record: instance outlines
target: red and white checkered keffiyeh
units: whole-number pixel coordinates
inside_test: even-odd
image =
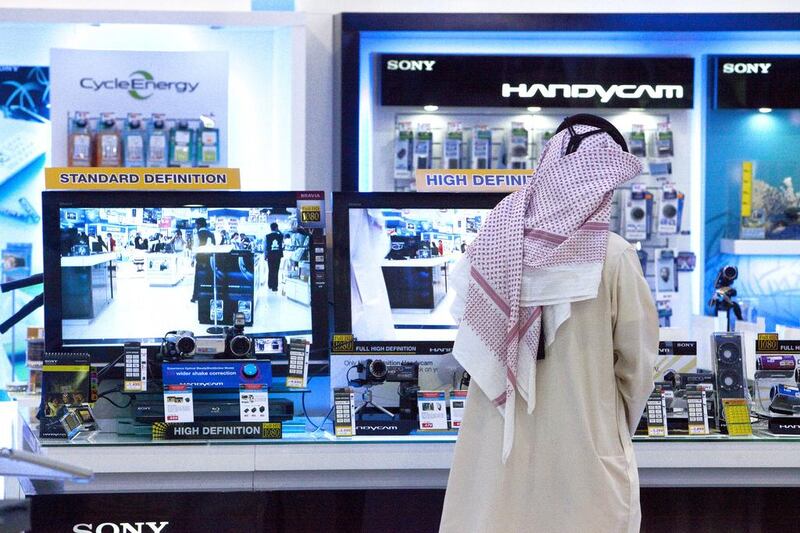
[[[460,323],[453,354],[504,416],[503,461],[507,459],[513,444],[515,391],[527,402],[529,414],[535,407],[535,367],[543,321],[546,345],[551,343],[559,326],[569,318],[569,303],[596,298],[606,252],[611,203],[614,189],[642,172],[638,158],[623,151],[607,133],[586,137],[574,153],[564,156],[571,132],[564,130],[553,137],[544,148],[532,181],[529,185],[503,199],[488,216],[463,260],[454,268],[453,279],[457,297],[453,310]],[[596,128],[578,125],[574,129],[579,134]]]

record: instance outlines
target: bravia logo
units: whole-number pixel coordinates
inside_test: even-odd
[[[725,63],[723,66],[723,74],[767,74],[772,65],[769,63]]]
[[[124,522],[120,523],[102,522],[95,527],[90,523],[83,523],[75,524],[73,528],[73,533],[146,533],[150,532],[155,533],[160,533],[170,522],[140,522],[130,523]]]
[[[568,98],[587,99],[599,96],[602,103],[608,103],[612,98],[629,99],[638,99],[646,95],[653,99],[679,99],[684,97],[684,88],[679,85],[612,85],[607,88],[597,84],[519,84],[515,86],[505,82],[502,86],[502,96],[507,99],[514,95],[523,98],[533,98],[538,94],[545,98]]]
[[[133,98],[139,100],[145,100],[151,97],[157,91],[173,91],[180,94],[193,93],[198,87],[200,82],[180,81],[159,81],[149,72],[145,70],[136,70],[129,75],[128,79],[122,79],[118,78],[101,80],[89,77],[81,78],[79,82],[80,87],[97,92],[101,90],[125,90]]]
[[[432,71],[437,60],[387,60],[387,70],[416,71]]]

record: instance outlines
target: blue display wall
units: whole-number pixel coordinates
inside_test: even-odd
[[[783,187],[783,179],[791,177],[796,188],[800,188],[800,116],[800,110],[776,110],[769,112],[754,110],[709,110],[706,118],[705,187],[705,271],[704,296],[707,301],[712,294],[716,273],[723,265],[736,265],[739,270],[739,279],[734,283],[741,299],[752,313],[765,318],[768,330],[773,330],[776,325],[800,327],[800,255],[778,255],[788,243],[779,241],[774,242],[775,255],[735,255],[720,252],[721,239],[739,239],[739,224],[742,184],[742,163],[750,160],[753,164],[753,177],[780,191]]]

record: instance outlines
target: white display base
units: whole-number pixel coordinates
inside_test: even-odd
[[[720,243],[720,249],[722,253],[737,255],[800,255],[800,240],[761,240],[751,239],[747,240],[743,239],[722,239]]]
[[[365,442],[361,439],[330,441],[323,439],[317,443],[209,444],[205,443],[174,445],[81,445],[48,447],[44,449],[48,457],[95,471],[95,480],[88,484],[65,483],[63,490],[70,493],[92,492],[230,491],[353,489],[444,489],[446,485],[454,447],[454,438],[440,437],[434,441],[397,439],[393,442]],[[800,455],[796,454],[797,442],[759,439],[728,440],[687,442],[663,441],[634,442],[642,486],[702,487],[719,486],[753,487],[770,486],[800,486]]]

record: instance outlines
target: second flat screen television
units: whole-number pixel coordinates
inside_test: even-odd
[[[458,326],[449,311],[455,295],[449,282],[450,271],[474,239],[487,215],[506,194],[446,193],[335,193],[334,198],[334,268],[336,281],[335,316],[336,332],[351,333],[360,341],[453,341]]]

